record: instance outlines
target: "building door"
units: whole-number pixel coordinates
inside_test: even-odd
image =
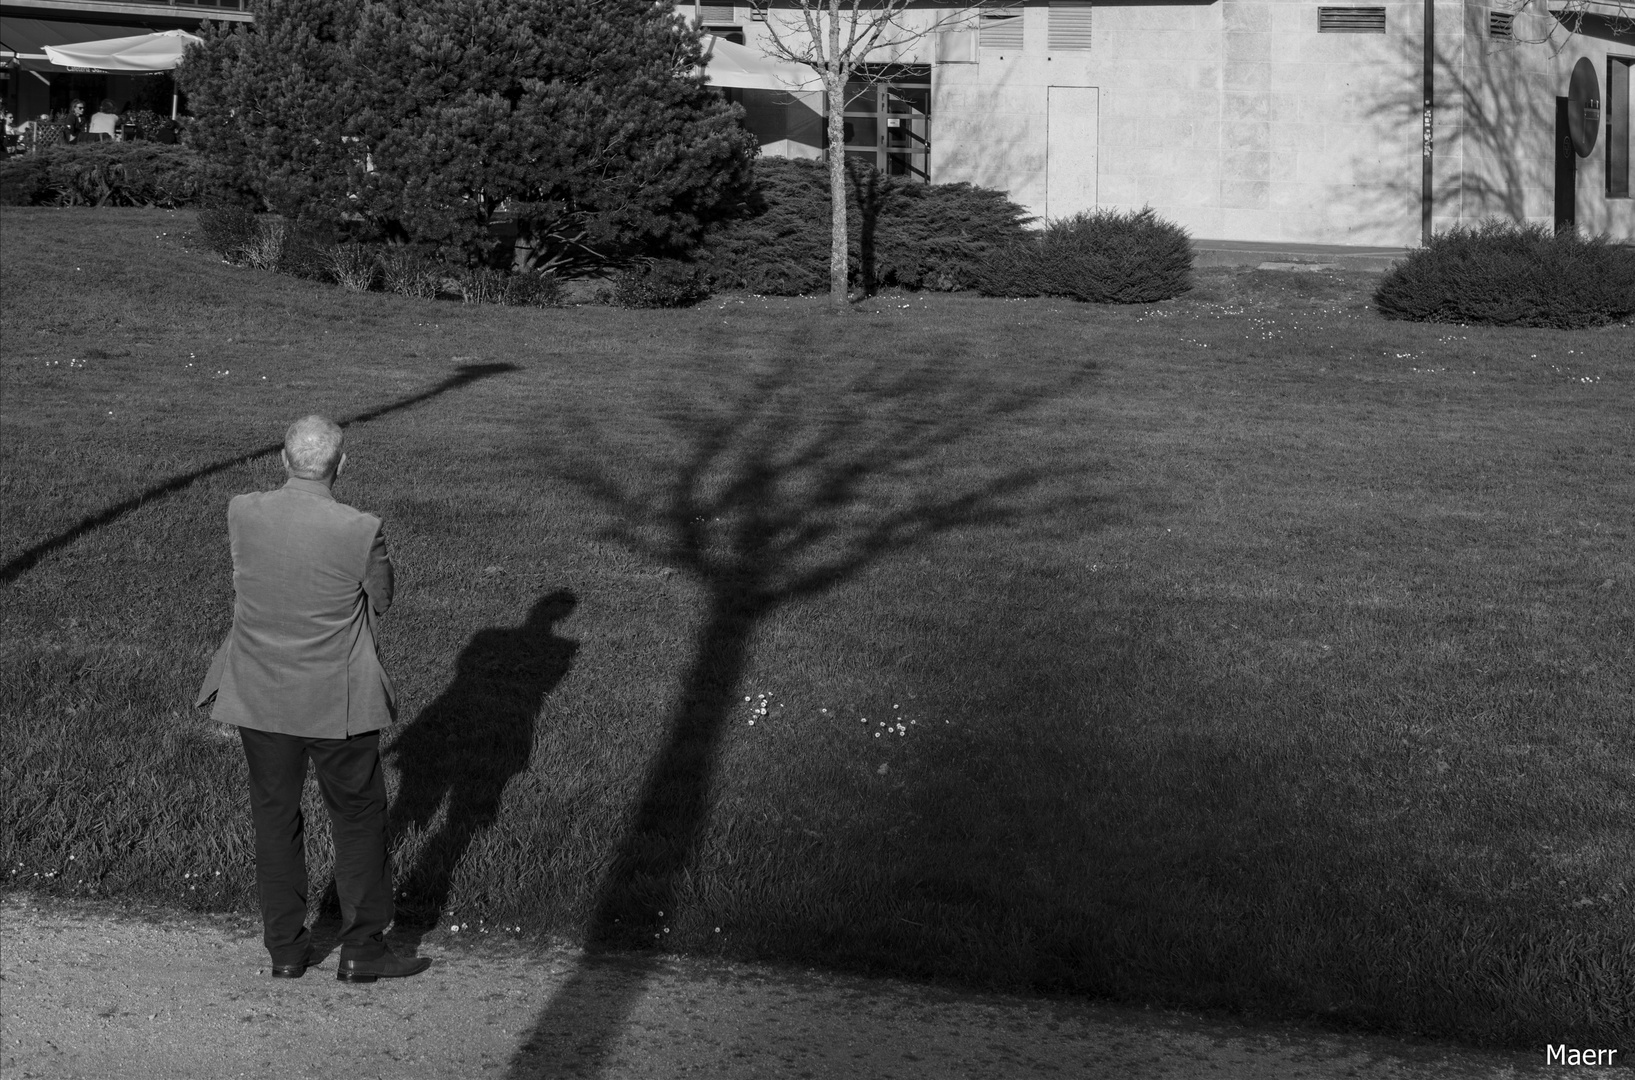
[[[1095,209],[1097,202],[1097,164],[1099,89],[1095,87],[1052,86],[1048,88],[1046,195],[1045,217],[1059,219]]]
[[[1554,231],[1570,230],[1575,227],[1576,204],[1577,156],[1569,125],[1569,99],[1565,96],[1556,98],[1554,218]]]

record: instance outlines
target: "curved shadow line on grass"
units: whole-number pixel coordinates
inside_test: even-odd
[[[653,966],[650,950],[661,942],[710,821],[716,764],[757,625],[782,605],[822,595],[883,558],[958,528],[995,526],[1044,509],[1047,483],[1067,478],[1059,469],[1028,467],[981,477],[938,477],[935,459],[968,441],[1000,417],[1019,415],[1080,385],[1095,369],[1084,363],[1030,388],[966,383],[935,360],[883,357],[848,382],[810,344],[823,336],[809,326],[792,337],[784,354],[734,393],[669,408],[668,424],[683,444],[679,462],[660,451],[635,468],[592,429],[558,432],[568,480],[613,513],[611,536],[649,558],[680,568],[704,587],[705,614],[677,702],[613,854],[588,927],[586,955],[566,984],[556,992],[510,1062],[510,1078],[600,1074]],[[624,969],[630,977],[609,979],[611,969]],[[642,485],[642,464],[654,483]]]
[[[33,546],[0,568],[0,585],[14,581],[30,570],[45,556],[69,545],[85,535],[109,525],[145,504],[185,489],[201,479],[279,452],[284,444],[279,441],[173,478],[83,519],[72,527]],[[517,370],[517,365],[506,363],[461,364],[455,373],[430,388],[382,406],[371,409],[339,421],[342,427],[364,423],[406,408],[487,377]]]

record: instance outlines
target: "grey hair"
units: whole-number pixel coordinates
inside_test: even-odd
[[[312,480],[323,480],[334,473],[342,455],[343,432],[339,426],[327,418],[317,415],[309,415],[293,422],[285,432],[284,449],[290,472],[296,477]]]

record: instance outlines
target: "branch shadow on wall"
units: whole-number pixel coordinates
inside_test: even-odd
[[[704,589],[704,610],[679,695],[602,883],[587,930],[585,960],[553,998],[510,1064],[512,1078],[598,1074],[643,987],[648,960],[709,823],[717,757],[756,626],[780,607],[828,593],[886,558],[954,530],[1000,526],[1062,507],[1061,476],[1047,466],[1013,469],[947,468],[997,422],[1032,410],[1086,383],[1093,369],[1082,362],[1024,383],[995,384],[931,357],[894,356],[861,363],[820,345],[826,331],[814,323],[792,335],[783,353],[724,389],[700,380],[688,398],[658,407],[654,425],[667,437],[648,437],[633,450],[584,421],[558,433],[545,450],[563,463],[566,480],[605,508],[609,535],[650,560],[684,571]]]
[[[1557,72],[1554,55],[1535,39],[1546,31],[1540,16],[1527,13],[1515,16],[1516,41],[1489,37],[1486,7],[1464,8],[1465,25],[1437,35],[1432,52],[1434,87],[1433,152],[1438,163],[1433,180],[1433,221],[1437,232],[1457,222],[1473,224],[1489,218],[1521,222],[1550,218],[1553,210],[1554,162],[1551,153],[1557,96],[1565,93],[1565,75]],[[1366,115],[1385,131],[1419,123],[1423,109],[1422,72],[1425,38],[1420,29],[1395,36],[1399,70],[1413,72],[1391,92],[1380,96]],[[1378,190],[1376,212],[1382,221],[1416,211],[1422,196],[1421,172],[1400,169],[1358,190]],[[1602,21],[1586,19],[1581,33],[1631,45],[1635,38]],[[1457,127],[1463,146],[1451,138]]]

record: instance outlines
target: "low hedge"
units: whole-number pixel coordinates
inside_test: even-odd
[[[1003,193],[966,184],[923,184],[881,174],[871,168],[851,166],[848,186],[849,284],[872,291],[879,287],[949,291],[974,287],[988,252],[1025,236],[1026,212]],[[828,291],[831,242],[831,209],[827,166],[820,162],[774,158],[757,160],[751,197],[739,215],[711,226],[692,256],[712,287],[772,295],[818,294]]]
[[[1373,298],[1382,315],[1402,320],[1572,329],[1608,325],[1635,316],[1635,248],[1616,245],[1603,236],[1584,238],[1569,230],[1553,234],[1541,225],[1524,226],[1495,220],[1473,227],[1458,227],[1439,234],[1385,274]]]
[[[456,267],[440,262],[430,248],[342,240],[331,232],[272,214],[259,214],[235,205],[217,205],[200,211],[197,217],[198,234],[205,244],[231,263],[335,284],[357,291],[386,291],[422,299],[457,298],[466,303],[545,307],[560,303],[565,291],[562,283],[552,274],[514,273],[491,267]]]
[[[651,259],[641,261],[618,272],[613,278],[610,302],[618,306],[633,308],[677,308],[691,306],[709,297],[711,293],[707,272],[702,266],[669,259]]]
[[[1193,252],[1186,230],[1160,218],[1149,206],[1139,211],[1097,210],[1050,222],[1042,231],[996,250],[984,265],[977,287],[986,295],[1011,297],[1066,296],[1085,301],[1111,303],[1147,303],[1173,298],[1190,289]]]
[[[196,152],[184,146],[138,141],[129,143],[109,142],[54,146],[35,153],[9,157],[0,162],[0,205],[121,206],[177,208],[198,205],[204,192],[202,163]]]

